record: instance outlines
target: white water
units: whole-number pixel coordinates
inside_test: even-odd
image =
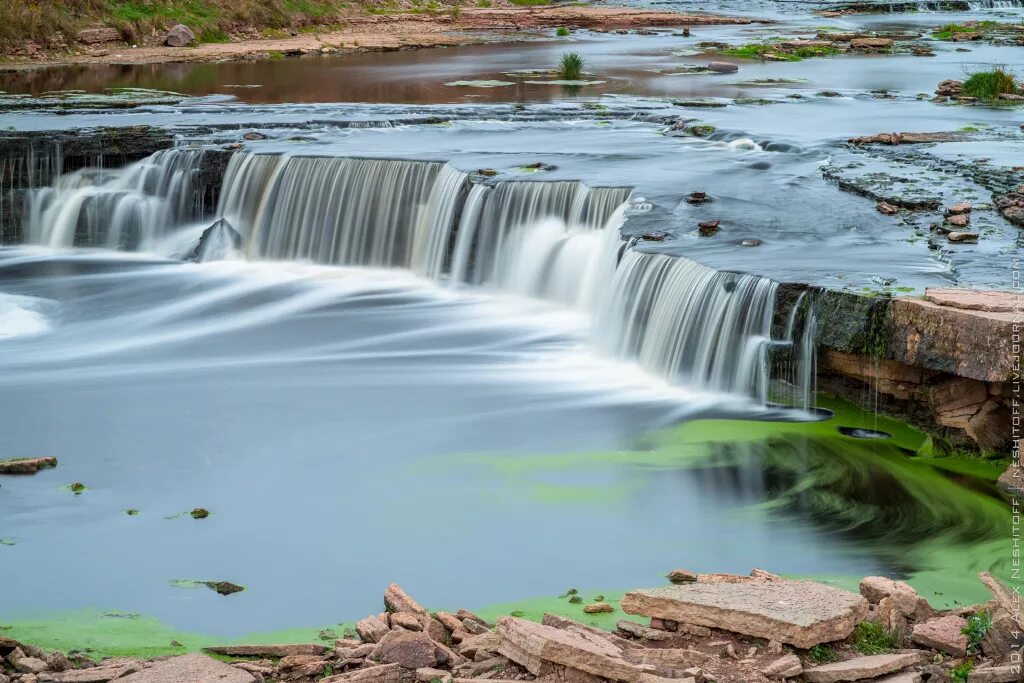
[[[216,214],[240,233],[244,258],[334,265],[402,268],[447,286],[476,286],[570,306],[593,319],[593,344],[613,357],[634,361],[656,376],[693,388],[743,394],[765,403],[769,373],[766,351],[770,342],[777,283],[761,277],[719,272],[683,258],[626,250],[623,256],[620,234],[629,187],[594,188],[573,180],[472,183],[468,175],[442,162],[236,153],[226,171]],[[194,180],[203,157],[200,150],[171,149],[119,171],[84,170],[58,177],[53,186],[34,195],[26,233],[28,241],[53,246],[84,244],[136,250],[169,249],[180,255],[186,242],[194,247],[207,224],[198,224],[202,195]],[[198,244],[197,255],[233,253],[226,230],[210,230],[206,241],[217,238],[222,244]],[[798,338],[792,335],[781,342],[793,345]]]

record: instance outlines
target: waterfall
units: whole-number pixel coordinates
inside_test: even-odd
[[[614,275],[608,300],[599,312],[595,328],[596,342],[614,355],[635,360],[651,372],[686,385],[748,394],[764,403],[767,399],[767,347],[771,340],[771,326],[777,283],[766,278],[717,271],[687,259],[629,250],[625,253]]]
[[[196,260],[237,253],[251,259],[308,261],[320,264],[404,268],[448,287],[482,287],[574,307],[591,318],[594,345],[611,356],[634,361],[651,373],[694,388],[743,394],[763,403],[768,400],[768,356],[778,283],[752,275],[720,272],[681,257],[643,253],[627,247],[620,236],[630,187],[592,187],[575,180],[494,180],[477,184],[465,173],[443,162],[233,153],[224,174],[214,225],[202,224],[204,193],[197,180],[204,151],[177,147],[118,170],[86,169],[57,177],[51,186],[34,193],[26,234],[30,241],[57,246],[98,245],[122,249],[147,249],[159,241],[198,245],[183,252]],[[806,407],[813,389],[814,336],[811,316],[793,314],[779,345],[800,350],[789,357],[805,359],[789,375],[798,396],[789,402]]]
[[[73,245],[136,249],[144,248],[171,228],[201,217],[203,205],[203,191],[195,181],[204,150],[183,148],[163,150],[143,160],[120,169],[85,168],[57,176],[50,186],[30,190],[24,233],[27,241],[54,247],[69,247]]]

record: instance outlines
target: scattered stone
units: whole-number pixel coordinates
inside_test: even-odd
[[[672,584],[680,584],[696,582],[698,579],[698,574],[689,570],[681,569],[675,569],[668,574],[667,577]]]
[[[498,171],[494,169],[487,168],[477,169],[477,174],[486,177],[493,177],[498,175]]]
[[[420,631],[424,630],[424,624],[421,620],[419,615],[409,612],[395,612],[390,617],[391,629],[402,629],[412,631]]]
[[[996,607],[992,612],[992,624],[982,637],[980,645],[981,651],[988,657],[996,661],[1001,660],[1008,656],[1016,649],[1021,647],[1024,636],[1016,626],[1012,615],[1001,607]]]
[[[187,46],[194,42],[195,38],[194,32],[188,27],[182,24],[177,24],[169,30],[164,39],[164,44],[173,47],[182,47]]]
[[[413,669],[436,666],[438,661],[434,642],[425,633],[406,631],[391,631],[381,638],[371,656],[374,660],[389,663],[397,664],[406,669]]]
[[[391,631],[388,624],[376,616],[369,616],[360,621],[355,624],[356,631],[361,639],[366,642],[377,643],[385,635]]]
[[[646,241],[664,241],[668,236],[666,232],[660,231],[649,231],[651,232],[646,232],[640,235],[639,239]]]
[[[911,639],[913,643],[926,647],[939,650],[955,657],[964,657],[967,653],[967,638],[961,631],[967,624],[966,620],[958,616],[949,615],[932,619],[916,624],[913,629]]]
[[[45,457],[25,458],[15,458],[7,460],[0,460],[0,474],[34,474],[41,469],[48,468],[53,468],[57,466],[57,458],[50,456]]]
[[[946,209],[946,214],[951,215],[966,214],[972,212],[972,204],[967,202],[960,202]]]
[[[459,645],[457,649],[459,654],[472,659],[476,657],[477,653],[481,651],[496,654],[501,640],[499,636],[494,631],[489,631],[483,634],[473,635],[463,640]]]
[[[600,602],[584,606],[583,611],[588,614],[609,613],[616,611],[611,605],[603,602]]]
[[[875,679],[872,683],[922,683],[923,677],[921,673],[916,671],[906,671],[897,673]]]
[[[739,242],[739,246],[750,247],[754,247],[762,245],[762,241],[758,239],[748,238],[749,239],[744,239]]]
[[[384,602],[389,611],[394,612],[409,612],[417,614],[427,614],[427,610],[423,608],[420,604],[410,597],[398,584],[392,583],[386,589],[384,595]]]
[[[977,242],[979,235],[978,233],[962,231],[953,231],[948,234],[948,238],[950,242],[955,242],[972,243]]]
[[[874,655],[854,658],[850,660],[831,663],[805,670],[802,675],[810,683],[838,683],[848,681],[857,681],[876,677],[895,672],[912,665],[919,663],[922,659],[922,653],[914,652],[907,653]]]
[[[876,206],[877,210],[881,213],[887,215],[896,215],[899,211],[899,207],[884,201],[879,201]]]
[[[784,649],[782,645],[779,641],[773,639],[769,641],[769,642],[765,650],[770,654],[778,655],[783,653]]]
[[[617,632],[636,638],[645,640],[658,641],[670,640],[674,637],[667,631],[653,628],[631,621],[623,619],[618,621],[616,626]]]
[[[204,508],[195,508],[188,514],[194,519],[204,519],[210,516],[209,511]]]
[[[319,679],[318,683],[402,683],[402,668],[396,664],[385,664],[356,670]]]
[[[978,575],[980,580],[1002,609],[1009,613],[1020,628],[1024,628],[1024,620],[1019,609],[1017,609],[1019,602],[1019,596],[1013,591],[1007,588],[997,579],[988,572],[982,572]]]
[[[961,228],[969,226],[970,218],[968,214],[964,213],[962,214],[957,214],[946,216],[946,224],[950,226]]]
[[[698,226],[699,234],[706,237],[716,234],[719,230],[720,220],[713,220],[699,223]]]
[[[236,645],[216,646],[203,648],[204,651],[224,656],[243,657],[269,657],[280,658],[298,655],[314,655],[319,656],[328,652],[328,647],[317,644],[267,644],[265,645]]]
[[[963,82],[950,79],[939,83],[936,90],[936,94],[942,96],[956,96],[962,93]]]
[[[452,675],[448,671],[426,667],[415,670],[415,680],[419,683],[451,683],[452,679]]]
[[[765,666],[761,668],[761,672],[769,678],[776,679],[782,679],[795,677],[800,675],[804,671],[800,658],[793,654],[788,654],[777,659]]]
[[[861,52],[871,52],[875,53],[882,52],[887,52],[891,50],[895,40],[888,38],[881,38],[871,37],[869,38],[858,38],[851,40],[849,44],[851,50]]]
[[[253,131],[249,131],[243,135],[243,139],[250,141],[256,141],[263,140],[267,139],[267,136],[261,133]]]
[[[152,662],[151,666],[117,679],[121,683],[252,683],[256,679],[249,673],[199,653],[192,653]]]
[[[866,616],[869,607],[863,597],[816,582],[779,580],[738,583],[696,583],[628,592],[621,602],[622,610],[630,614],[638,614],[735,632],[750,636],[773,639],[802,648],[809,648],[820,643],[844,639],[852,633],[854,626]]]
[[[455,616],[447,612],[436,612],[434,616],[444,627],[453,632],[464,630],[462,621]]]
[[[899,612],[904,616],[916,619],[924,619],[933,616],[934,612],[925,599],[917,594],[916,590],[907,583],[890,579],[886,577],[872,576],[863,578],[859,585],[860,594],[873,604],[879,604],[882,599],[888,597],[892,598]]]
[[[699,192],[695,191],[686,196],[685,201],[690,204],[699,205],[712,201],[712,199],[704,192]]]
[[[706,68],[711,71],[717,73],[736,73],[739,69],[738,65],[732,63],[726,62],[713,61],[713,62],[708,63]]]

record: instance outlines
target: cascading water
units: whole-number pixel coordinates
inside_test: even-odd
[[[201,149],[170,149],[160,151],[146,159],[117,170],[87,168],[57,176],[52,185],[31,191],[28,197],[28,209],[24,232],[27,241],[54,247],[87,246],[102,246],[110,248],[145,249],[170,229],[190,220],[197,220],[202,214],[203,192],[195,181],[205,151]]]
[[[755,276],[716,271],[683,258],[624,250],[620,234],[630,188],[593,187],[571,180],[473,183],[468,175],[442,162],[235,153],[224,175],[217,212],[219,229],[196,225],[171,232],[201,218],[203,193],[194,180],[202,160],[202,150],[179,148],[164,151],[119,171],[83,170],[59,177],[51,187],[35,194],[26,233],[29,241],[56,246],[83,244],[143,250],[162,237],[177,244],[190,234],[194,259],[216,258],[238,246],[247,258],[309,261],[323,264],[405,268],[448,286],[481,286],[576,307],[592,317],[595,345],[616,357],[632,360],[654,374],[690,387],[745,394],[765,403],[768,390],[767,348],[770,344],[777,282]],[[794,384],[802,388],[806,405],[814,368],[800,370]],[[813,335],[790,330],[784,343],[813,345]],[[217,245],[201,243],[217,238]]]

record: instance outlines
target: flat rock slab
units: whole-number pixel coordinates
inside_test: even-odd
[[[621,608],[627,613],[723,629],[731,632],[778,641],[806,649],[820,643],[841,640],[849,636],[857,623],[867,615],[868,603],[862,596],[816,582],[783,580],[774,581],[735,583],[694,583],[628,592],[621,601]]]
[[[966,636],[962,631],[967,625],[966,620],[956,615],[949,615],[932,619],[915,625],[912,632],[912,642],[918,645],[939,650],[955,657],[964,657],[967,653],[968,644]]]
[[[917,652],[887,654],[858,657],[847,661],[837,662],[805,670],[803,676],[810,683],[835,683],[864,680],[873,678],[898,671],[921,661],[921,653]]]
[[[327,652],[328,648],[318,644],[264,644],[260,645],[235,645],[210,647],[204,648],[205,651],[226,656],[282,657],[298,655],[321,655]]]
[[[254,677],[247,672],[198,653],[193,653],[153,662],[150,667],[116,680],[124,683],[253,683]]]
[[[977,668],[971,671],[968,677],[968,683],[1014,683],[1020,680],[1020,676],[1017,670],[1018,667],[1011,665],[1006,666],[988,667],[983,667]]]
[[[923,677],[921,673],[916,671],[907,671],[894,674],[876,679],[871,683],[922,683]]]
[[[925,288],[925,299],[938,305],[969,310],[974,310],[992,312],[1014,312],[1017,296],[1014,292],[957,289]]]
[[[29,458],[18,458],[7,460],[0,460],[0,474],[33,474],[37,472],[41,469],[49,468],[57,466],[57,458],[50,456],[45,457]]]

